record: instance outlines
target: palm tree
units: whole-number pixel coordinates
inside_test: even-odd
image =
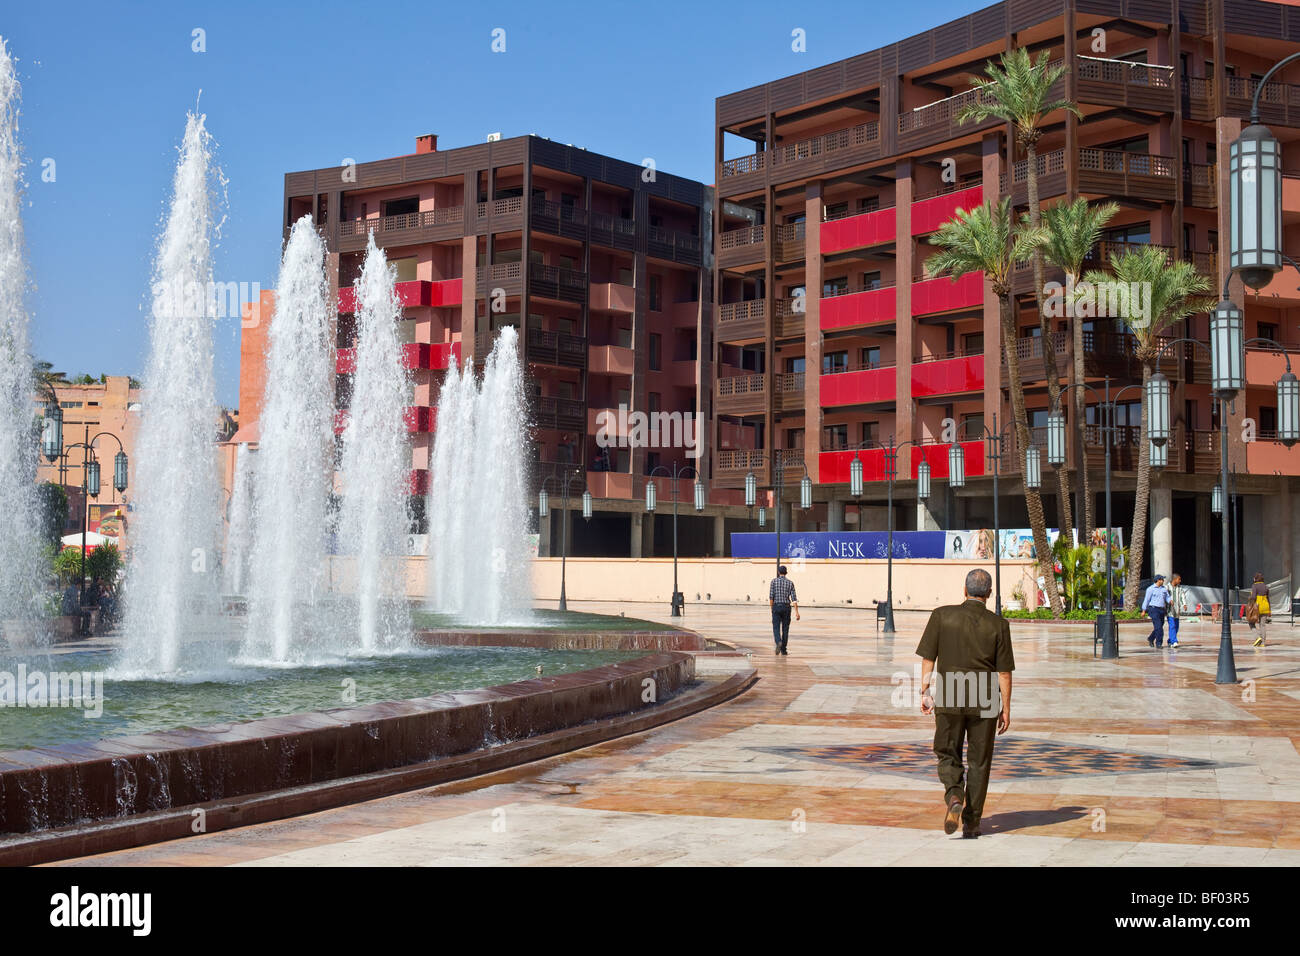
[[[1064,270],[1067,290],[1080,280],[1084,260],[1099,241],[1104,227],[1118,211],[1119,205],[1113,202],[1092,206],[1086,199],[1080,198],[1071,203],[1058,203],[1043,210],[1043,243],[1040,250],[1047,263]],[[1074,427],[1079,455],[1079,471],[1081,483],[1081,527],[1080,544],[1088,541],[1094,524],[1093,503],[1084,454],[1084,425],[1086,397],[1082,388],[1074,391]],[[1082,323],[1070,312],[1075,382],[1082,383],[1085,379]]]
[[[1030,435],[1025,410],[1024,390],[1019,368],[1012,300],[1013,271],[1016,263],[1026,261],[1043,238],[1037,230],[1014,226],[1010,200],[1007,196],[994,205],[991,201],[968,211],[960,210],[930,238],[930,243],[941,249],[925,263],[931,275],[950,275],[955,281],[970,272],[982,272],[999,302],[999,311],[1018,447],[1022,449],[1030,445]],[[1037,490],[1025,488],[1028,515],[1050,605],[1055,616],[1062,614],[1061,600],[1057,591],[1041,498]]]
[[[1193,264],[1183,261],[1169,263],[1164,250],[1153,246],[1110,256],[1110,274],[1093,269],[1084,278],[1094,287],[1117,280],[1133,289],[1150,290],[1149,308],[1142,310],[1146,315],[1125,314],[1120,316],[1135,339],[1135,353],[1142,365],[1143,396],[1138,441],[1139,452],[1134,512],[1124,597],[1125,607],[1135,607],[1147,530],[1150,485],[1150,469],[1146,385],[1154,372],[1162,334],[1176,323],[1193,314],[1207,310],[1213,306],[1211,281],[1197,271]]]
[[[1046,50],[1035,61],[1026,49],[1018,48],[1000,55],[1000,66],[989,60],[985,70],[986,80],[972,78],[975,89],[979,91],[974,101],[958,111],[958,123],[981,122],[991,117],[1014,125],[1017,145],[1025,152],[1027,160],[1027,189],[1029,225],[1036,230],[1041,225],[1037,160],[1037,144],[1042,135],[1042,119],[1061,108],[1082,118],[1082,110],[1068,99],[1051,97],[1052,87],[1065,72],[1064,65],[1053,66]],[[1042,307],[1044,260],[1040,250],[1033,252],[1034,293],[1039,319],[1046,380],[1050,402],[1056,403],[1060,388],[1051,324]],[[1073,526],[1066,469],[1057,469],[1061,531]],[[1014,191],[1014,163],[1009,161],[1008,187]]]

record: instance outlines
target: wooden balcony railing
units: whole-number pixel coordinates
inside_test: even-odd
[[[346,237],[365,234],[366,230],[381,233],[438,225],[459,223],[463,221],[464,206],[448,206],[435,209],[406,214],[373,218],[345,220],[339,222],[340,237]]]
[[[872,144],[879,140],[879,123],[872,121],[839,131],[835,131],[793,143],[778,146],[772,153],[774,164],[789,163],[818,156],[828,152]]]
[[[765,167],[765,161],[767,154],[762,152],[756,153],[724,161],[721,165],[723,179],[759,171]]]
[[[1037,174],[1041,178],[1051,174],[1065,172],[1066,156],[1065,149],[1060,149],[1052,152],[1041,154],[1036,157],[1036,166]],[[1009,186],[1015,186],[1027,182],[1029,168],[1028,159],[1013,163],[1010,179],[1007,173],[1001,173],[1000,178],[1000,191],[1004,193],[1008,191]]]
[[[994,101],[991,94],[985,93],[978,89],[973,89],[935,102],[903,114],[898,117],[898,132],[903,133],[954,122],[964,108],[979,102],[990,103]]]
[[[721,233],[719,249],[724,252],[729,250],[763,243],[765,239],[765,226],[759,225],[750,227],[728,230]]]
[[[738,395],[748,395],[765,392],[766,376],[762,372],[748,375],[719,378],[717,381],[719,397],[728,397]]]
[[[477,219],[487,219],[490,207],[492,216],[503,216],[521,213],[523,209],[523,197],[509,197],[488,202],[479,202],[476,209]]]
[[[635,220],[598,212],[593,212],[590,216],[591,223],[593,230],[617,233],[629,237],[635,234]]]
[[[1152,177],[1171,178],[1174,173],[1174,162],[1173,157],[1119,150],[1088,148],[1080,148],[1079,153],[1080,170]]]
[[[780,394],[804,393],[805,384],[805,372],[782,373],[775,376],[775,391]]]
[[[523,272],[522,263],[515,262],[513,263],[501,263],[480,267],[477,272],[477,280],[480,285],[486,282],[501,282],[521,279]]]
[[[762,320],[765,315],[765,307],[766,303],[764,299],[753,299],[740,302],[726,303],[719,306],[718,317],[719,323],[724,323],[755,319]]]
[[[717,466],[720,471],[745,471],[762,469],[765,461],[766,453],[765,449],[720,449],[717,453]]]
[[[1165,88],[1173,88],[1173,67],[1152,64],[1138,63],[1120,60],[1079,56],[1077,63],[1077,75],[1081,79],[1148,87]]]

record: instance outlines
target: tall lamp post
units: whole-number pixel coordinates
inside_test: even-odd
[[[1070,389],[1079,388],[1091,393],[1097,399],[1104,453],[1104,481],[1106,556],[1106,597],[1104,611],[1097,621],[1097,635],[1101,642],[1101,659],[1114,659],[1119,656],[1116,624],[1114,616],[1114,566],[1112,526],[1111,465],[1112,449],[1118,429],[1116,421],[1120,398],[1128,391],[1142,389],[1137,385],[1124,386],[1112,396],[1110,388],[1111,379],[1106,376],[1102,393],[1086,383],[1074,383],[1062,387],[1048,417],[1048,463],[1057,468],[1066,462],[1066,421],[1062,406],[1062,398]],[[1167,462],[1167,452],[1162,441],[1158,443],[1152,437],[1153,455],[1150,459],[1152,465],[1158,467],[1157,462]]]
[[[982,436],[987,446],[987,459],[992,463],[993,485],[994,546],[995,583],[994,587],[996,612],[1000,615],[1002,611],[1000,577],[1000,551],[999,482],[1002,447],[1007,429],[1015,428],[1015,421],[1007,422],[999,431],[996,412],[993,416],[992,426],[981,426]],[[1031,445],[1024,450],[1023,476],[1026,487],[1036,490],[1041,487],[1041,453],[1038,447]]]
[[[657,488],[653,477],[661,472],[670,479],[672,487],[673,521],[673,589],[670,616],[677,617],[681,616],[684,605],[684,597],[678,587],[678,478],[686,477],[688,471],[694,478],[694,508],[697,513],[702,512],[705,506],[705,488],[697,470],[690,466],[683,466],[678,462],[674,462],[671,471],[667,466],[661,465],[651,470],[646,486],[645,509],[650,514],[655,514],[657,503]]]
[[[781,503],[784,480],[784,457],[779,449],[768,455],[760,454],[759,458],[765,458],[771,462],[773,470],[773,484],[775,495],[776,555],[775,561],[777,568],[782,564],[781,537],[782,514]],[[799,463],[805,472],[800,484],[800,508],[805,511],[811,508],[812,500],[812,482],[805,463],[800,459]],[[752,507],[756,497],[757,480],[753,472],[748,472],[745,478],[746,505]],[[764,527],[764,508],[759,507],[759,527]]]
[[[573,482],[582,480],[582,469],[575,468],[562,474],[554,474],[543,479],[538,499],[538,510],[539,518],[549,518],[549,495],[547,489],[548,483],[555,482],[562,490],[562,563],[561,588],[558,611],[567,611],[566,579],[567,567],[567,545],[569,517],[569,503],[570,488]],[[584,489],[582,496],[582,517],[589,522],[592,516],[592,498],[589,489]]]
[[[863,466],[860,456],[860,450],[875,448],[883,450],[885,458],[885,476],[887,483],[887,593],[884,605],[884,618],[883,633],[895,634],[892,600],[892,568],[894,523],[893,502],[893,493],[897,475],[897,453],[901,448],[911,445],[919,448],[922,443],[910,439],[896,444],[892,435],[887,445],[873,441],[864,442],[854,447],[854,457],[850,465],[850,493],[852,498],[861,499],[863,492]],[[950,446],[950,481],[955,488],[964,485],[964,460],[959,443]],[[931,470],[928,462],[923,460],[918,466],[917,491],[918,499],[927,500],[930,493]]]
[[[84,607],[86,580],[85,570],[87,539],[89,498],[98,498],[101,488],[100,465],[94,453],[94,445],[101,437],[108,437],[117,442],[119,449],[114,459],[114,475],[113,486],[120,495],[127,489],[129,461],[120,439],[110,432],[101,432],[91,438],[86,424],[84,441],[66,447],[56,458],[49,458],[55,442],[53,432],[57,431],[59,442],[63,436],[61,415],[56,426],[42,436],[42,453],[52,462],[58,459],[60,485],[66,484],[66,474],[70,467],[70,453],[77,448],[83,449],[82,472],[82,534],[80,569],[80,605]]]

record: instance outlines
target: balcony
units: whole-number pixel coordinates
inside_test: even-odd
[[[1267,347],[1258,342],[1247,346],[1245,354],[1245,369],[1247,386],[1265,388],[1273,391],[1277,381],[1286,371],[1286,360],[1282,354],[1276,351],[1269,351]],[[1300,343],[1284,341],[1280,343],[1290,355],[1293,374],[1300,366]]]
[[[1080,56],[1077,61],[1076,77],[1078,102],[1133,109],[1164,112],[1173,111],[1173,67],[1120,60]]]
[[[700,324],[701,304],[698,300],[674,302],[670,308],[672,324],[674,328],[695,328]]]
[[[766,168],[766,159],[768,154],[764,152],[755,152],[755,153],[723,161],[721,165],[722,179],[727,180],[748,176],[754,173],[760,172]]]
[[[587,488],[595,499],[609,499],[632,500],[641,498],[644,493],[644,483],[637,480],[637,476],[624,472],[600,472],[592,471],[587,474]],[[638,492],[638,485],[642,488]]]
[[[983,190],[981,185],[970,187],[953,189],[931,197],[923,198],[913,202],[911,208],[911,234],[915,236],[936,231],[945,223],[955,218],[957,210],[968,210],[980,205],[983,200]]]
[[[716,334],[719,341],[732,342],[750,342],[764,339],[766,335],[766,299],[753,299],[744,301],[719,305]]]
[[[594,244],[627,251],[634,249],[636,228],[635,221],[603,213],[594,212],[589,215],[591,230],[591,240]]]
[[[1183,196],[1185,204],[1203,208],[1213,208],[1217,206],[1217,166],[1213,164],[1183,163]]]
[[[460,366],[462,357],[462,347],[460,342],[440,343],[427,346],[428,351],[427,358],[428,364],[423,364],[417,367],[435,370],[442,370]],[[413,346],[407,345],[407,350]],[[420,361],[424,361],[423,354]]]
[[[542,429],[565,431],[580,430],[588,423],[583,404],[580,400],[551,396],[537,396],[535,400],[535,407],[533,411],[535,426]]]
[[[524,272],[522,262],[500,263],[479,267],[477,271],[477,291],[479,295],[493,295],[498,288],[503,295],[514,296],[522,294]]]
[[[1278,474],[1292,476],[1300,475],[1300,447],[1288,448],[1280,442],[1276,441],[1275,435],[1262,433],[1257,440],[1246,445],[1246,457],[1247,471],[1252,474],[1263,475]]]
[[[1062,149],[1051,152],[1039,154],[1036,159],[1035,167],[1037,171],[1040,200],[1065,194],[1066,188],[1066,151]],[[1009,174],[1005,172],[1000,175],[1000,193],[1004,196],[1010,194],[1013,198],[1013,205],[1022,205],[1028,202],[1028,185],[1029,162],[1026,158],[1013,164]]]
[[[410,406],[405,411],[403,417],[408,433],[432,433],[436,426],[436,409],[428,406]]]
[[[813,175],[821,171],[833,170],[848,165],[878,158],[880,150],[879,123],[872,121],[799,141],[777,145],[770,153],[773,178],[782,181]]]
[[[587,227],[588,213],[585,208],[570,204],[535,198],[531,206],[530,227],[535,230],[574,239],[585,240]]]
[[[983,308],[985,285],[983,272],[967,273],[956,282],[945,276],[933,278],[920,278],[914,281],[911,288],[911,312],[913,316]]]
[[[698,235],[649,225],[647,229],[647,254],[653,258],[693,265],[697,265],[701,262],[702,242]]]
[[[590,309],[598,311],[604,311],[630,315],[635,312],[635,289],[631,286],[614,283],[591,283],[590,288]]]
[[[718,378],[716,384],[716,393],[714,410],[718,414],[741,416],[765,414],[767,405],[766,375],[762,373]]]
[[[453,362],[458,366],[460,362],[461,350],[460,342],[434,344],[410,343],[402,345],[403,357],[403,367],[410,370],[442,370],[451,366]],[[341,374],[350,374],[356,371],[356,349],[352,347],[336,349],[336,373]]]
[[[587,273],[562,267],[550,266],[532,262],[529,269],[529,288],[531,295],[552,300],[582,303],[588,300],[589,295],[588,278]]]
[[[856,450],[834,448],[819,450],[819,484],[848,484],[851,479],[851,467],[855,456],[862,462],[864,482],[887,481],[885,455],[884,449],[868,448]]]
[[[724,231],[720,235],[717,260],[719,268],[727,268],[760,262],[764,258],[766,230],[764,226],[758,225]]]
[[[1182,77],[1183,99],[1182,107],[1190,120],[1201,122],[1213,121],[1214,116],[1214,100],[1212,79],[1203,77]]]
[[[581,368],[585,367],[587,358],[587,345],[586,338],[566,333],[548,331],[530,326],[527,330],[527,357],[529,362],[547,365]]]
[[[766,453],[764,449],[720,449],[716,452],[715,463],[715,478],[721,482],[736,483],[743,481],[746,474],[752,471],[756,476],[760,485],[766,484]]]
[[[1291,267],[1286,267],[1281,271],[1275,274],[1268,284],[1258,291],[1248,290],[1247,301],[1251,303],[1257,302],[1278,305],[1292,306],[1300,304],[1300,277]]]
[[[963,109],[978,102],[992,102],[992,97],[975,88],[962,93],[942,99],[904,113],[898,117],[898,149],[902,152],[916,148],[940,143],[999,125],[999,121],[991,118],[978,123],[959,124],[958,117]]]
[[[957,353],[941,355],[916,360],[911,369],[912,394],[915,398],[983,391],[985,378],[984,371],[984,357],[982,353]]]
[[[635,370],[635,354],[631,348],[609,345],[590,347],[588,357],[588,369],[591,374],[611,376],[631,376]]]
[[[489,231],[496,232],[521,230],[523,225],[524,199],[518,196],[498,199],[492,201],[476,203],[476,213],[475,232],[481,234]]]
[[[1159,202],[1173,202],[1177,185],[1174,178],[1174,162],[1173,157],[1108,149],[1079,148],[1079,192],[1109,196],[1114,195]],[[1043,192],[1044,196],[1056,194]]]
[[[896,290],[893,284],[863,288],[847,288],[843,291],[822,295],[819,306],[819,324],[822,331],[861,327],[896,322]]]
[[[1300,86],[1270,81],[1260,95],[1259,104],[1261,122],[1266,125],[1300,126]],[[1233,76],[1227,78],[1225,91],[1227,116],[1249,116],[1253,96],[1259,85],[1259,80],[1248,77]]]
[[[1015,346],[1021,380],[1027,382],[1046,381],[1046,371],[1044,341],[1042,336],[1018,336]],[[1069,354],[1070,333],[1066,331],[1055,331],[1048,338],[1055,357],[1058,374],[1064,374]],[[1002,358],[1002,367],[1006,368],[1006,356],[1004,351]]]
[[[694,388],[697,383],[699,364],[697,359],[679,359],[673,361],[669,370],[670,380],[675,387],[682,388]]]
[[[819,377],[819,402],[823,408],[895,402],[897,393],[897,373],[895,365],[865,368],[855,368],[826,372]]]
[[[777,298],[774,302],[776,321],[774,333],[776,337],[782,339],[803,338],[805,334],[806,318],[806,296]]]
[[[806,222],[801,221],[794,223],[786,224],[777,226],[774,233],[774,253],[775,261],[779,263],[788,263],[802,260],[805,255]]]
[[[461,235],[464,218],[464,205],[453,205],[407,214],[342,220],[338,223],[340,251],[353,251],[365,248],[367,234],[375,234],[379,246],[393,246],[453,237]]]
[[[774,378],[774,407],[777,412],[790,412],[802,410],[805,406],[805,373],[801,372],[777,374]]]
[[[395,283],[395,290],[398,298],[404,308],[425,307],[459,307],[462,303],[462,278],[435,281],[414,280]],[[343,314],[355,312],[356,308],[355,288],[351,286],[338,288],[338,311]]]
[[[932,479],[947,479],[949,475],[949,443],[926,443],[919,446],[911,456],[910,471],[911,478],[916,479],[920,462],[924,460],[930,464]],[[982,476],[988,473],[986,467],[986,449],[984,440],[961,441],[964,458],[966,477]]]
[[[890,243],[896,241],[896,209],[892,206],[855,215],[825,220],[820,227],[821,254],[828,255],[842,251]]]

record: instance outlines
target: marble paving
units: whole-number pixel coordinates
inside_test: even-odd
[[[699,672],[715,677],[752,661],[761,678],[751,691],[719,707],[658,729],[483,777],[297,818],[69,862],[81,865],[511,865],[1042,865],[1131,866],[1300,865],[1300,630],[1275,621],[1266,648],[1254,649],[1246,628],[1233,628],[1240,685],[1214,685],[1219,628],[1211,623],[1185,626],[1178,649],[1152,649],[1124,634],[1119,661],[1095,660],[1088,627],[1031,622],[1012,626],[1017,663],[1010,732],[998,740],[981,839],[972,841],[942,834],[942,794],[930,748],[934,723],[915,707],[916,644],[928,615],[900,611],[897,636],[877,636],[872,609],[808,609],[793,626],[789,657],[773,656],[766,606],[688,606],[685,624],[740,651],[699,655]],[[668,620],[667,607],[582,604],[573,608]]]

